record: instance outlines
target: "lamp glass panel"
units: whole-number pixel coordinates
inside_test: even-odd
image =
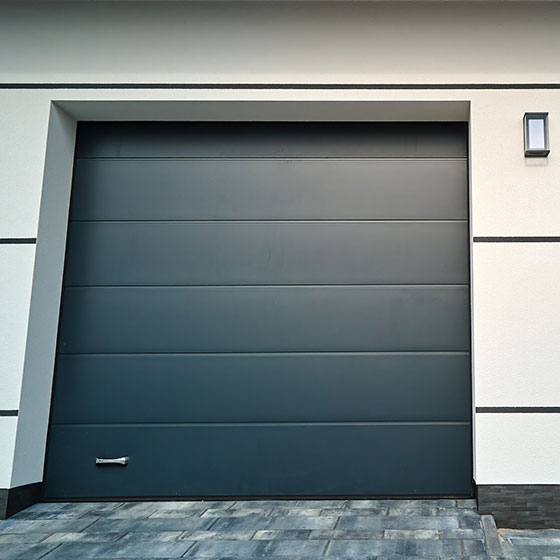
[[[545,122],[543,118],[529,118],[527,122],[528,130],[528,148],[531,150],[543,150],[546,148],[545,143]]]

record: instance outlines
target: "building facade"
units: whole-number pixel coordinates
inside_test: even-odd
[[[493,513],[499,525],[519,528],[560,525],[560,321],[559,128],[555,119],[560,110],[560,6],[557,2],[403,1],[388,2],[10,2],[0,5],[0,349],[0,514],[5,517],[37,500],[215,496],[477,496],[480,511]],[[527,112],[549,113],[550,155],[525,158],[523,118]]]

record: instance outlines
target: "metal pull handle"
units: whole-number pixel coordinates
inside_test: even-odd
[[[95,465],[118,465],[125,466],[127,465],[129,461],[129,457],[111,458],[100,458],[96,457]]]

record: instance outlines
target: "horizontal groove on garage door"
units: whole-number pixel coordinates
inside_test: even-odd
[[[51,428],[50,453],[59,457],[72,456],[72,468],[51,468],[46,473],[46,498],[84,497],[84,477],[88,480],[87,495],[103,497],[136,496],[195,496],[343,495],[396,494],[410,495],[419,494],[470,494],[470,424],[441,425],[366,425],[236,426],[195,426],[89,427],[55,426]],[[100,469],[95,466],[95,456],[117,457],[124,454],[131,458],[126,469]],[[430,472],[438,472],[438,477],[426,476]]]
[[[185,156],[242,157],[246,156],[275,157],[312,157],[318,155],[325,157],[400,157],[463,157],[467,155],[467,123],[377,123],[373,126],[369,123],[296,123],[284,122],[268,123],[264,122],[200,123],[193,122],[173,123],[130,123],[82,123],[79,130],[76,157],[181,157]]]
[[[467,219],[467,161],[329,161],[203,161],[118,161],[78,160],[75,165],[72,210],[72,220],[116,220],[277,219]]]
[[[469,354],[380,354],[201,355],[63,355],[59,357],[54,398],[59,405],[53,410],[52,423],[59,424],[107,422],[112,423],[141,422],[277,422],[398,421],[469,421],[471,416],[469,401],[463,397],[470,391],[470,358]],[[251,387],[251,391],[240,390],[240,387]]]
[[[379,287],[353,286],[283,287],[201,287],[65,288],[59,337],[59,352],[64,353],[118,352],[164,352],[263,351],[442,350],[469,350],[469,321],[457,321],[457,317],[468,317],[469,303],[469,287],[449,286]]]
[[[208,224],[162,223],[86,223],[72,223],[69,235],[70,239],[65,281],[66,286],[125,285],[198,285],[321,284],[451,284],[468,282],[468,226],[465,222],[331,223],[212,223]],[[150,266],[145,265],[149,255]]]

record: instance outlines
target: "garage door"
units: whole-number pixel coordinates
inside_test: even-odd
[[[471,493],[469,264],[466,129],[464,123],[430,124],[230,123],[84,123],[79,126],[44,493],[47,498],[265,496],[463,495]],[[96,458],[128,458],[128,465],[96,465]]]

